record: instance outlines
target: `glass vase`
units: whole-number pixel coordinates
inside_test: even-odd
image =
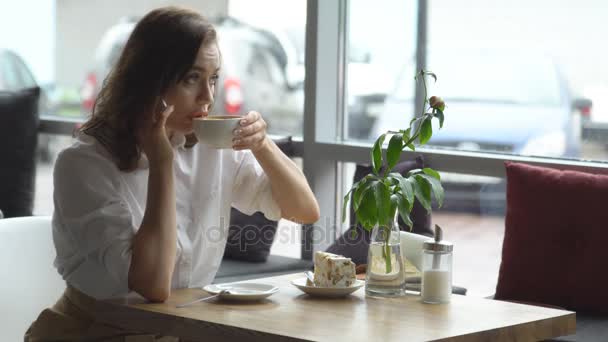
[[[377,226],[373,228],[369,248],[365,291],[368,296],[390,297],[401,296],[405,294],[406,274],[403,260],[401,254],[400,235],[397,223],[394,222],[388,226]]]

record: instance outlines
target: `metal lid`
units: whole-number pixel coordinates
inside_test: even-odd
[[[453,244],[448,241],[442,240],[443,232],[441,228],[437,225],[435,225],[435,241],[427,241],[423,243],[423,249],[427,251],[442,252],[453,252]]]

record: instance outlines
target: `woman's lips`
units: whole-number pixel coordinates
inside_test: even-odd
[[[193,118],[197,118],[204,117],[208,116],[208,112],[204,112],[202,111],[200,112],[196,112],[192,114]]]

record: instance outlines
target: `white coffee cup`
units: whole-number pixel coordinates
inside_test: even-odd
[[[219,116],[209,116],[202,118],[195,118],[193,122],[194,131],[199,141],[214,148],[221,149],[225,149],[232,148],[234,135],[233,131],[239,126],[239,121],[243,117],[237,116],[217,115]]]

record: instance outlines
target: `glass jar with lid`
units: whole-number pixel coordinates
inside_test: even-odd
[[[450,302],[452,291],[452,266],[453,244],[442,239],[443,235],[442,230],[437,224],[435,227],[435,241],[424,241],[422,255],[422,264],[421,275],[422,273],[421,293],[422,301],[426,303],[435,304],[447,303]]]

